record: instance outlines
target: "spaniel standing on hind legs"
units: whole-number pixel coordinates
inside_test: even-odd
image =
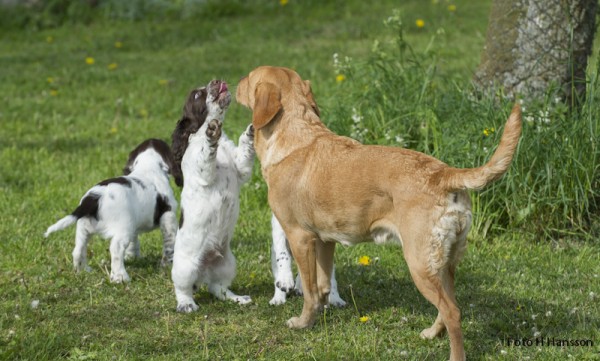
[[[253,147],[253,128],[251,124],[240,137],[238,148],[222,131],[222,123],[231,98],[225,82],[213,80],[205,87],[192,91],[184,107],[183,117],[178,123],[174,132],[172,146],[176,162],[181,165],[184,178],[184,184],[181,196],[181,219],[175,247],[172,274],[177,302],[177,312],[191,312],[197,310],[198,306],[193,299],[193,293],[200,285],[206,284],[210,293],[221,300],[230,300],[243,304],[251,302],[251,297],[235,295],[229,288],[236,274],[236,262],[230,247],[239,213],[239,196],[241,185],[251,177],[255,153]]]
[[[252,122],[255,129],[255,147],[268,188],[269,205],[285,232],[302,278],[304,305],[301,315],[288,320],[289,328],[305,328],[313,325],[318,311],[325,305],[330,292],[335,242],[350,245],[372,239],[377,243],[394,241],[402,245],[404,256],[415,284],[424,297],[437,307],[438,315],[432,326],[421,333],[423,338],[433,338],[446,330],[450,340],[450,360],[465,360],[460,311],[455,297],[454,280],[456,267],[466,248],[466,237],[471,224],[471,205],[467,189],[479,189],[502,176],[510,166],[521,132],[521,110],[516,104],[505,126],[499,146],[488,163],[478,168],[464,169],[453,168],[430,156],[403,148],[364,145],[352,139],[334,134],[322,123],[309,83],[292,70],[278,67],[259,67],[239,82],[236,100],[253,111]]]

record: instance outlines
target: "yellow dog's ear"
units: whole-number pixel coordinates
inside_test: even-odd
[[[320,117],[320,111],[315,100],[312,92],[311,83],[309,80],[305,80],[304,83],[304,93],[306,98],[313,109],[317,115],[318,116]]]
[[[275,84],[262,82],[257,84],[255,91],[255,102],[253,112],[252,124],[256,130],[260,129],[268,124],[279,112],[282,108],[281,99],[281,94],[279,89]]]

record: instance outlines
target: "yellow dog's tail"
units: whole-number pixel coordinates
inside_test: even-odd
[[[438,175],[436,182],[443,188],[449,191],[468,189],[477,190],[498,179],[505,173],[510,165],[521,135],[522,122],[520,104],[515,104],[507,121],[498,147],[489,161],[484,165],[480,167],[463,169],[449,167],[442,170]]]

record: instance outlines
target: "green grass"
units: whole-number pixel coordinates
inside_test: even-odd
[[[97,181],[120,174],[129,151],[146,137],[169,138],[189,89],[218,76],[233,84],[255,66],[266,64],[289,66],[311,81],[325,122],[338,133],[352,134],[351,107],[365,115],[365,143],[393,144],[399,134],[414,148],[429,152],[458,167],[483,163],[499,136],[482,137],[483,128],[501,128],[511,105],[489,99],[470,98],[468,81],[478,62],[486,28],[489,2],[455,1],[457,12],[449,13],[446,2],[341,1],[309,1],[281,6],[275,1],[213,3],[203,16],[168,15],[166,20],[108,20],[101,16],[36,30],[4,29],[0,34],[0,343],[0,358],[10,360],[70,359],[75,360],[197,359],[350,360],[447,360],[449,350],[447,337],[431,341],[420,340],[418,333],[433,322],[437,311],[414,288],[399,248],[366,244],[351,248],[337,247],[336,264],[341,296],[350,303],[346,309],[329,309],[311,330],[290,331],[284,322],[301,311],[302,299],[294,296],[281,308],[267,305],[273,291],[269,259],[270,229],[266,190],[257,163],[253,179],[242,190],[240,216],[233,245],[239,267],[233,290],[253,297],[253,305],[242,306],[216,301],[204,289],[195,294],[201,310],[193,315],[177,314],[169,271],[159,268],[161,248],[159,231],[141,236],[143,258],[126,264],[133,282],[125,286],[108,283],[108,242],[96,238],[89,247],[91,273],[75,274],[72,268],[73,227],[43,240],[46,227],[73,209],[83,193]],[[596,170],[583,165],[595,163],[598,113],[595,71],[591,68],[591,100],[581,114],[571,115],[554,108],[552,116],[564,122],[539,130],[535,122],[524,127],[524,136],[514,165],[506,177],[484,192],[473,194],[475,218],[469,249],[458,270],[457,295],[462,310],[466,349],[469,359],[482,360],[600,360],[600,254],[592,214],[598,210],[584,209],[597,185]],[[391,54],[398,35],[382,24],[401,5],[405,38],[416,54],[408,64],[382,58],[372,52],[375,39],[384,53]],[[594,347],[515,347],[506,345],[507,339],[535,338],[593,339]],[[236,139],[251,119],[249,111],[233,103],[225,122],[225,132]],[[345,81],[337,84],[333,53],[353,58]],[[377,88],[365,89],[367,74],[378,78],[383,89],[392,89],[395,95],[385,99]],[[357,261],[363,254],[379,261],[369,266],[360,266]],[[556,222],[559,217],[568,219],[569,230]],[[418,17],[426,22],[421,30],[414,24]],[[545,108],[530,106],[529,115]],[[94,65],[86,64],[85,57],[94,57]],[[564,143],[564,134],[578,142]],[[369,322],[360,323],[359,316],[369,316]]]

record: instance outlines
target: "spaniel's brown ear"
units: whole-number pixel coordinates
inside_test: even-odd
[[[318,116],[320,117],[320,111],[314,98],[312,91],[311,84],[309,80],[305,80],[304,83],[304,93],[306,98],[317,115]]]
[[[275,84],[262,82],[257,84],[255,91],[255,102],[253,110],[253,114],[252,123],[255,129],[258,130],[267,125],[279,112],[282,108],[280,90]]]

